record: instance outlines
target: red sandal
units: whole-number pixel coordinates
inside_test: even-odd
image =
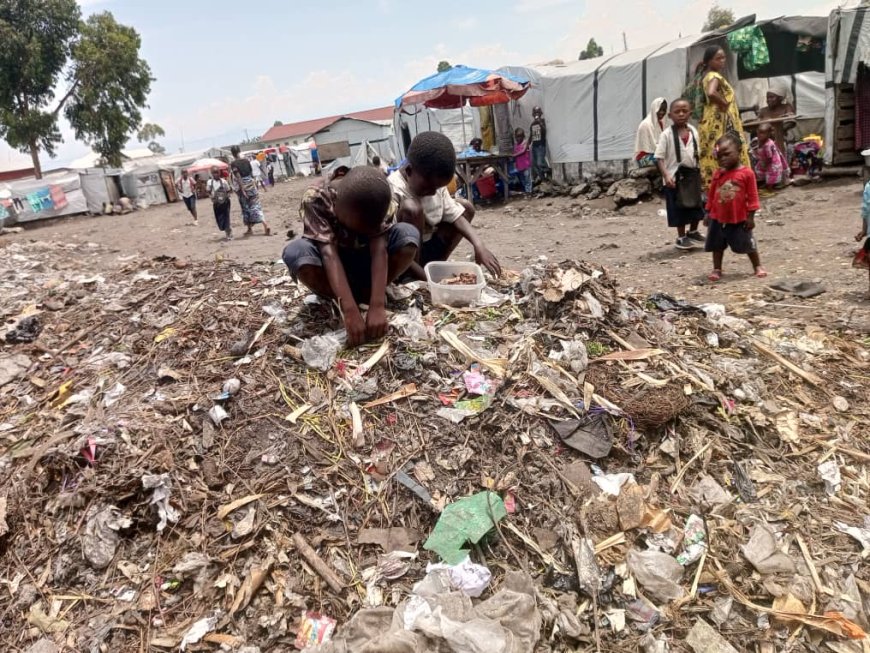
[[[722,271],[715,269],[708,275],[708,280],[711,282],[717,282],[721,280],[722,276]]]

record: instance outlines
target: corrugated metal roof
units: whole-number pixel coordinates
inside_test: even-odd
[[[393,116],[393,106],[389,106],[380,108],[337,115],[294,123],[272,127],[259,140],[266,142],[275,141],[303,136],[308,136],[330,125],[341,118],[353,118],[370,121],[387,120],[391,121]]]

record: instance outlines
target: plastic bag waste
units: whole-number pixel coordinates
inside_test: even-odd
[[[567,362],[569,367],[575,374],[579,374],[585,371],[588,366],[588,354],[586,342],[578,339],[579,340],[560,340],[562,351],[551,350],[548,356],[550,359],[560,362]]]
[[[795,564],[788,555],[780,551],[774,534],[764,524],[756,524],[753,528],[749,541],[745,545],[741,546],[741,550],[749,562],[762,574],[787,573],[795,573]]]
[[[119,537],[117,531],[132,526],[132,520],[122,514],[118,508],[112,505],[94,506],[89,512],[81,540],[83,557],[96,569],[103,569],[110,564],[116,553]]]
[[[463,549],[466,542],[477,543],[494,527],[494,523],[503,519],[507,514],[503,500],[497,493],[485,491],[462,499],[445,507],[431,534],[423,547],[438,554],[447,564],[456,565],[467,557],[467,551]]]
[[[152,474],[147,474],[142,477],[142,481],[144,489],[154,489],[150,503],[156,506],[159,518],[159,522],[157,526],[157,531],[160,532],[165,528],[168,522],[176,523],[180,517],[179,513],[169,502],[171,495],[171,476],[167,473],[158,475]]]
[[[610,419],[609,415],[602,413],[588,415],[580,419],[571,419],[563,421],[550,421],[550,424],[565,444],[593,458],[604,458],[610,453],[613,443],[613,437]]]
[[[346,340],[346,332],[342,330],[308,338],[301,344],[300,349],[303,359],[307,365],[324,372],[328,371],[334,363],[340,350],[344,347]]]
[[[440,591],[449,590],[459,591],[470,597],[479,597],[490,583],[492,575],[487,567],[474,563],[467,556],[461,562],[455,565],[449,565],[441,563],[427,564],[427,577],[414,586],[414,593],[424,596],[438,594],[438,591],[432,592],[432,586],[441,587]],[[435,575],[441,578],[429,580],[429,577]]]
[[[648,551],[630,550],[626,559],[630,570],[637,580],[650,595],[661,601],[670,601],[678,599],[684,596],[684,589],[677,583],[682,577],[684,569],[676,559],[666,554],[655,551]]]

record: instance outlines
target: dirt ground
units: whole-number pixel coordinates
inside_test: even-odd
[[[475,225],[505,267],[518,270],[542,254],[556,261],[573,258],[585,259],[606,265],[626,289],[666,293],[692,301],[724,303],[733,313],[755,312],[796,323],[821,323],[833,328],[848,328],[864,333],[870,332],[867,273],[850,268],[851,254],[856,247],[853,238],[860,226],[861,185],[857,177],[788,189],[775,196],[762,199],[763,209],[757,217],[759,249],[770,276],[767,282],[753,277],[747,257],[726,254],[724,280],[714,285],[705,280],[712,263],[701,247],[688,253],[673,248],[674,233],[665,226],[665,218],[659,215],[664,203],[658,199],[617,210],[609,200],[584,201],[565,198],[518,200],[479,209]],[[299,179],[280,183],[263,196],[264,210],[275,235],[242,238],[238,205],[234,203],[232,215],[238,239],[225,244],[214,223],[210,202],[199,201],[200,226],[193,226],[182,203],[154,207],[124,216],[74,217],[29,226],[24,233],[3,237],[71,242],[97,242],[112,253],[94,258],[95,267],[127,264],[133,255],[150,258],[162,255],[201,260],[220,258],[242,262],[273,261],[278,265],[288,230],[301,233],[298,209],[301,193],[312,181]],[[781,279],[818,281],[828,292],[808,301],[766,288],[768,283]],[[470,249],[463,244],[455,256],[470,257]]]

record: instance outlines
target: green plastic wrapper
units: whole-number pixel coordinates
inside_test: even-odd
[[[446,564],[453,565],[458,564],[469,554],[463,547],[468,543],[477,543],[500,521],[508,515],[502,498],[494,492],[484,491],[446,506],[434,529],[424,545],[425,549],[437,553]]]

